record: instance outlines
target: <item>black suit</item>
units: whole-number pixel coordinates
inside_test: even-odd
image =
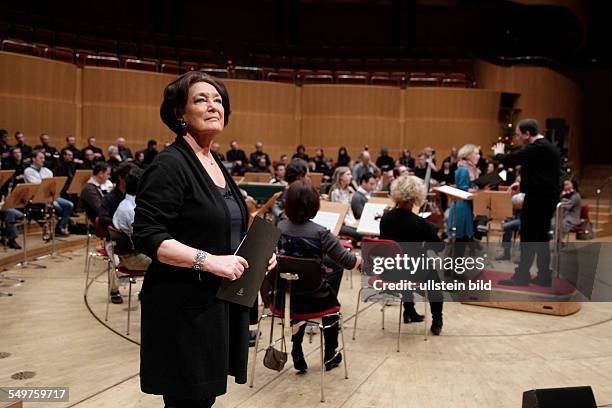
[[[512,153],[503,155],[496,155],[495,159],[507,167],[521,166],[521,190],[525,195],[521,216],[521,256],[519,266],[513,279],[524,283],[530,280],[529,271],[537,252],[538,277],[545,281],[551,279],[549,240],[549,234],[552,218],[559,200],[560,188],[560,155],[557,147],[545,138],[540,138]]]

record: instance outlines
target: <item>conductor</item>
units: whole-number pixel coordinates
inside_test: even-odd
[[[550,268],[549,230],[560,192],[560,155],[557,147],[539,133],[538,122],[534,119],[524,119],[519,122],[516,128],[516,138],[523,146],[513,153],[505,154],[505,147],[503,143],[497,143],[493,148],[496,160],[508,168],[521,164],[521,182],[520,189],[525,195],[523,207],[520,218],[521,254],[519,264],[512,278],[500,281],[498,284],[512,286],[527,286],[531,283],[542,286],[551,286],[552,280],[552,272]],[[530,270],[537,253],[538,276],[531,280]]]

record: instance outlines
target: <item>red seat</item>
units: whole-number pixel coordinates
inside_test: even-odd
[[[291,319],[299,321],[304,321],[316,319],[320,318],[327,315],[340,312],[340,306],[335,306],[333,307],[319,312],[311,313],[291,313],[290,316]],[[283,310],[278,309],[270,304],[270,311],[277,317],[283,317]]]

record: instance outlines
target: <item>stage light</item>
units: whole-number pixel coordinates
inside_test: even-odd
[[[512,127],[512,123],[508,123],[507,127],[508,125],[508,128],[510,128]]]

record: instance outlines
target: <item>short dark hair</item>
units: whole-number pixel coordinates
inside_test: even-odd
[[[371,172],[367,172],[361,176],[359,180],[360,184],[363,184],[364,182],[368,182],[370,178],[375,178],[374,174],[371,173]]]
[[[277,171],[280,166],[286,167],[286,165],[285,164],[281,162],[278,162],[273,165],[274,170]]]
[[[163,100],[160,109],[160,115],[162,120],[168,128],[178,135],[184,135],[185,131],[181,126],[179,120],[182,111],[186,105],[190,87],[194,84],[200,82],[204,82],[208,83],[214,87],[222,98],[222,105],[224,109],[224,126],[228,125],[231,111],[230,106],[229,96],[224,84],[219,80],[201,71],[189,71],[167,85],[164,91]]]
[[[300,180],[293,183],[289,188],[286,195],[284,209],[287,216],[291,221],[298,224],[302,224],[315,217],[320,207],[320,203],[319,194],[313,185],[305,180]]]
[[[7,130],[5,129],[0,129],[0,137],[4,136],[8,136],[9,135]]]
[[[130,161],[125,161],[127,162],[123,162],[116,167],[115,173],[118,178],[125,179],[130,171],[135,168],[140,168],[132,162]]]
[[[289,184],[293,182],[299,178],[299,177],[303,177],[307,174],[308,170],[308,164],[302,159],[297,158],[292,160],[287,164],[286,168],[285,179]]]
[[[147,143],[147,148],[151,147],[155,145],[157,145],[157,141],[154,139],[150,139]]]
[[[531,137],[532,136],[535,136],[539,134],[539,126],[537,120],[529,118],[519,121],[519,122],[517,126],[519,129],[521,133],[529,133]]]
[[[44,152],[40,149],[34,149],[33,151],[32,149],[31,156],[29,157],[34,158],[40,153],[42,153],[44,156]]]
[[[126,184],[126,194],[136,195],[138,189],[138,185],[143,173],[143,170],[135,166],[130,169],[126,177],[125,176]]]
[[[101,161],[101,162],[96,163],[93,169],[93,175],[96,175],[102,172],[107,171],[110,167],[110,165],[106,162]]]

